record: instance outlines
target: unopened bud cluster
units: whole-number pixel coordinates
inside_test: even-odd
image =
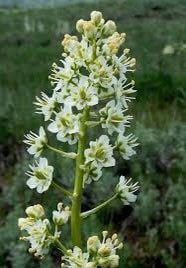
[[[118,238],[117,234],[112,235],[112,237],[107,237],[108,233],[107,231],[103,231],[102,236],[103,234],[103,238],[101,242],[98,236],[94,236],[90,237],[87,241],[87,252],[83,253],[81,249],[77,247],[76,246],[73,250],[69,250],[67,255],[63,258],[64,262],[61,267],[71,267],[76,268],[80,267],[85,268],[95,268],[99,267],[104,268],[114,268],[118,267],[119,263],[119,255],[117,255],[117,250],[122,248],[124,244],[120,242]]]

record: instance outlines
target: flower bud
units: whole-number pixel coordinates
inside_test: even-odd
[[[116,240],[118,236],[116,233],[112,235],[112,240]]]
[[[96,29],[94,24],[90,21],[85,21],[83,26],[84,34],[88,39],[89,39],[93,38],[96,32]]]
[[[99,236],[94,236],[90,237],[87,241],[87,250],[90,252],[97,252],[98,249],[100,245],[100,241],[98,237]]]
[[[62,225],[66,223],[67,223],[68,220],[70,215],[69,207],[68,206],[64,208],[63,209],[63,205],[62,203],[58,203],[57,207],[58,211],[53,211],[53,222],[57,225]]]
[[[83,29],[84,21],[85,20],[81,19],[79,20],[78,20],[76,24],[76,28],[79,33],[83,33]]]
[[[134,67],[136,64],[136,60],[137,59],[133,58],[130,60],[130,67]]]
[[[105,24],[103,30],[104,34],[107,35],[112,35],[116,30],[116,25],[114,21],[110,20],[108,20]]]
[[[28,217],[35,218],[41,218],[43,217],[45,213],[43,208],[40,204],[36,204],[38,205],[30,206],[25,210],[25,211],[28,216]]]
[[[76,43],[78,40],[76,36],[72,36],[68,34],[65,34],[63,39],[61,43],[62,45],[63,47],[64,45],[64,48],[69,46],[69,44],[75,41]]]
[[[90,15],[91,19],[92,22],[96,24],[96,25],[100,23],[102,19],[102,13],[98,11],[92,11]]]
[[[115,268],[119,266],[119,256],[117,255],[112,255],[108,257],[109,263],[109,267],[111,268]]]
[[[123,243],[122,242],[118,245],[118,249],[122,249],[123,247]]]
[[[123,51],[124,55],[125,55],[129,54],[130,50],[131,49],[125,48]]]
[[[108,235],[108,231],[103,231],[102,234],[104,238]]]

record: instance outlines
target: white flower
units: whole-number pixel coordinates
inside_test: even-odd
[[[99,86],[107,89],[109,84],[112,82],[113,76],[113,67],[108,65],[107,61],[103,55],[101,55],[95,59],[93,63],[89,65],[90,71],[90,76],[89,74],[90,80],[91,80],[93,84],[98,84]]]
[[[84,268],[88,268],[87,263],[88,265],[88,261],[89,255],[88,253],[83,253],[81,249],[78,247],[76,246],[72,249],[74,250],[68,250],[68,255],[64,256],[63,259],[67,264],[62,264],[62,267],[71,268],[80,268],[80,267]]]
[[[73,106],[76,106],[78,110],[81,110],[87,106],[93,106],[97,104],[98,104],[98,99],[97,95],[96,90],[93,86],[91,86],[87,77],[86,76],[82,76],[79,81],[77,85],[78,86],[71,85],[70,92],[70,96],[66,98],[65,102],[68,103]]]
[[[120,78],[124,80],[126,79],[126,73],[129,72],[134,72],[136,64],[136,59],[134,58],[128,57],[129,50],[127,48],[122,55],[122,56],[118,58],[115,54],[114,56],[113,54],[112,59],[113,66],[115,69],[116,74],[119,74]]]
[[[124,116],[122,108],[120,104],[115,104],[115,101],[113,100],[109,102],[108,102],[106,106],[99,111],[100,115],[101,123],[102,121],[102,127],[108,129],[108,133],[111,135],[115,132],[119,133],[123,133],[125,129],[125,126],[129,124],[129,120],[133,119],[132,118],[132,116]]]
[[[22,141],[25,143],[29,145],[31,146],[27,149],[27,150],[29,154],[36,156],[34,157],[39,157],[42,152],[45,145],[46,143],[47,145],[47,139],[45,131],[43,127],[40,127],[39,130],[39,135],[38,135],[31,131],[30,134],[25,135],[26,140]]]
[[[18,221],[18,226],[20,229],[21,230],[26,230],[26,231],[30,229],[34,224],[35,223],[35,219],[33,218],[28,217],[26,218],[19,218]]]
[[[47,121],[51,118],[51,116],[54,111],[54,109],[56,104],[55,93],[51,98],[47,96],[44,92],[41,92],[41,98],[40,98],[36,96],[36,99],[37,101],[33,103],[39,107],[36,108],[37,112],[37,113],[45,115],[44,116],[44,120]]]
[[[102,175],[102,169],[101,165],[98,165],[96,161],[92,161],[94,162],[90,162],[83,166],[84,172],[84,174],[83,179],[84,183],[90,184],[93,181],[98,181],[99,179]]]
[[[135,81],[134,83],[133,79],[130,83],[126,83],[127,80],[119,79],[118,81],[115,77],[113,80],[113,86],[112,84],[114,94],[116,99],[117,103],[120,103],[123,107],[127,109],[128,107],[128,102],[129,102],[134,99],[136,98],[131,96],[130,95],[136,92],[136,90],[134,90]]]
[[[119,196],[122,201],[124,205],[129,205],[131,203],[135,202],[137,198],[137,195],[135,193],[139,188],[138,183],[139,182],[137,182],[133,184],[131,182],[132,179],[126,180],[127,179],[123,176],[121,176],[119,180],[119,182],[117,186],[116,187],[116,191],[119,195]]]
[[[128,136],[124,136],[121,134],[120,134],[117,139],[116,143],[116,147],[123,158],[123,159],[128,160],[129,160],[132,155],[136,154],[135,150],[133,148],[139,145],[140,144],[136,143],[137,139],[134,135],[130,134]]]
[[[58,203],[57,208],[58,210],[53,211],[53,222],[57,225],[62,225],[66,223],[67,223],[68,220],[70,216],[70,211],[68,206],[67,206],[64,208],[62,203]]]
[[[37,220],[28,228],[25,227],[25,230],[28,232],[28,236],[19,238],[26,241],[29,241],[31,245],[30,244],[29,252],[34,254],[37,257],[41,257],[41,258],[48,253],[50,244],[51,244],[53,238],[49,237],[49,232],[50,224],[48,220],[46,219],[43,220],[39,219],[40,220]]]
[[[29,234],[28,235],[20,238],[22,240],[29,241],[31,245],[30,249],[29,247],[29,252],[34,254],[35,256],[43,258],[42,257],[46,254],[47,254],[49,249],[49,245],[51,244],[53,238],[51,237],[49,232],[50,228],[50,224],[48,220],[49,219],[42,219],[45,213],[43,207],[39,204],[37,205],[31,206],[26,209],[26,214],[29,216],[25,218],[20,218],[18,221],[18,225],[20,229],[25,231]]]
[[[40,157],[39,162],[40,163],[36,162],[36,165],[32,166],[30,164],[30,167],[31,171],[28,171],[26,174],[30,177],[27,181],[27,185],[32,189],[36,188],[36,189],[38,193],[42,193],[48,189],[52,181],[53,175],[53,170],[54,170],[53,166],[49,166],[46,158],[41,158]]]
[[[79,66],[84,66],[86,69],[87,65],[89,65],[92,61],[92,59],[94,55],[94,51],[93,46],[90,45],[87,41],[85,37],[82,37],[82,39],[80,43],[81,45],[81,57],[79,57],[76,61]]]
[[[91,141],[90,144],[90,148],[85,150],[84,155],[85,153],[85,164],[89,163],[94,161],[102,167],[107,167],[114,166],[115,164],[115,160],[113,157],[113,151],[112,147],[109,143],[109,139],[108,136],[104,135],[102,135],[95,141]]]
[[[61,61],[63,63],[63,67],[60,67],[53,63],[52,68],[53,66],[52,73],[49,77],[51,80],[53,85],[55,85],[55,89],[56,91],[61,90],[63,90],[63,88],[74,76],[75,78],[75,64],[74,59],[70,57],[66,57],[65,60]]]
[[[55,121],[49,124],[48,129],[49,131],[53,133],[57,133],[57,138],[59,141],[66,142],[66,140],[69,144],[73,144],[77,142],[77,135],[79,132],[79,128],[78,115],[74,115],[72,112],[72,109],[70,105],[65,104],[63,109],[58,113],[56,113],[56,116]]]

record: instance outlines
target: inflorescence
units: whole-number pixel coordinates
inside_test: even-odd
[[[114,22],[110,20],[105,22],[101,12],[93,11],[90,16],[90,21],[80,19],[76,24],[76,28],[81,36],[81,41],[77,36],[65,35],[62,41],[63,51],[62,58],[59,65],[53,62],[51,75],[49,77],[52,87],[50,96],[42,92],[40,97],[36,97],[36,112],[43,115],[47,127],[40,126],[38,134],[31,132],[25,136],[24,142],[28,145],[28,153],[34,156],[35,162],[27,173],[28,177],[27,184],[30,189],[35,189],[39,194],[48,190],[52,184],[54,185],[73,200],[78,193],[73,193],[56,184],[53,178],[54,168],[42,155],[43,151],[50,150],[77,161],[82,175],[82,187],[100,179],[104,174],[103,169],[116,166],[115,154],[120,155],[124,160],[128,160],[136,153],[134,148],[138,145],[137,138],[132,134],[126,134],[133,117],[128,114],[128,105],[134,98],[134,80],[128,81],[127,73],[135,71],[136,60],[128,55],[130,50],[125,48],[119,57],[118,54],[126,38],[126,33],[118,33]],[[27,218],[19,218],[19,228],[29,235],[20,238],[29,241],[31,245],[29,251],[38,257],[42,257],[48,253],[50,244],[55,244],[63,252],[62,267],[70,267],[74,268],[83,267],[87,268],[102,267],[119,267],[119,257],[116,251],[124,246],[118,239],[116,233],[110,238],[105,230],[101,241],[98,236],[89,237],[87,243],[87,252],[83,252],[81,248],[77,245],[71,250],[66,249],[60,241],[61,232],[57,228],[67,223],[69,218],[74,217],[70,206],[64,207],[62,203],[58,203],[57,210],[53,211],[52,222],[45,218],[45,212],[41,205],[30,206],[26,210]],[[113,191],[114,195],[110,200],[118,198],[126,205],[136,201],[136,192],[139,188],[138,183],[131,183],[131,179],[127,180],[124,176],[120,176],[118,183]],[[65,152],[62,144],[67,143],[75,148],[80,141],[85,141],[86,129],[101,128],[103,134],[85,144],[82,157],[78,159],[80,152]],[[60,149],[52,147],[49,143],[47,131],[54,134],[60,143]],[[89,212],[81,213],[80,217],[87,216],[105,205],[101,205]],[[111,202],[107,201],[102,204]]]

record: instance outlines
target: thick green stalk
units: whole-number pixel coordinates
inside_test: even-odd
[[[75,246],[75,245],[80,247],[81,245],[81,207],[82,197],[83,177],[83,170],[80,166],[84,164],[84,155],[86,136],[86,131],[87,127],[86,122],[88,120],[88,116],[89,112],[88,113],[88,108],[85,108],[82,114],[82,116],[80,122],[80,132],[78,142],[78,147],[76,161],[75,175],[74,184],[74,188],[72,201],[71,218],[71,233],[73,245]]]

